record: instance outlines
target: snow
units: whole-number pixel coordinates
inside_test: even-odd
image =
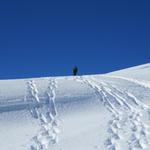
[[[138,66],[102,75],[79,76],[61,77],[55,77],[37,78],[13,80],[0,80],[0,150],[11,150],[9,149],[17,150],[149,150],[150,148],[150,68],[150,64],[146,64],[144,65]]]

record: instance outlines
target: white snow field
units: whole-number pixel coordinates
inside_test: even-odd
[[[147,64],[123,70],[101,75],[100,75],[65,77],[52,77],[27,79],[11,80],[0,80],[0,150],[150,150],[150,64]]]

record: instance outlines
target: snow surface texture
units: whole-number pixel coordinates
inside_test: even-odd
[[[0,80],[0,150],[150,150],[150,71],[150,64],[143,65],[102,75],[83,76],[65,77],[56,77],[39,78],[15,80]]]

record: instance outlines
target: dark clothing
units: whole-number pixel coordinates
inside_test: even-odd
[[[75,67],[73,69],[73,75],[76,76],[78,71],[78,69],[79,68]]]

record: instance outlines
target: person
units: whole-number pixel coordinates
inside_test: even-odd
[[[72,71],[74,76],[76,76],[78,71],[78,70],[77,66],[75,66]]]

